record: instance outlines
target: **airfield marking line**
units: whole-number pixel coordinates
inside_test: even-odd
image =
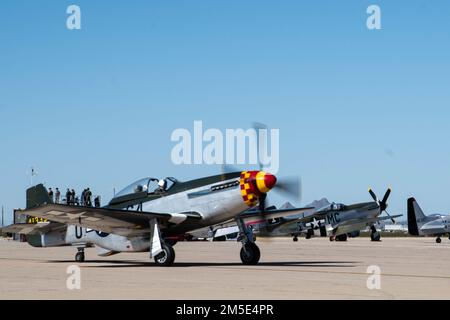
[[[261,268],[255,267],[254,269],[250,268],[232,267],[232,269],[240,270],[259,271],[278,271],[289,272],[312,273],[316,273],[339,274],[358,275],[362,275],[366,276],[371,274],[370,273],[356,272],[348,272],[328,271],[308,270],[286,269],[281,269]],[[420,278],[435,279],[450,279],[450,276],[439,276],[417,275],[409,275],[382,273],[381,276],[400,277]],[[216,266],[211,266],[211,268],[224,269],[229,269],[231,268]]]

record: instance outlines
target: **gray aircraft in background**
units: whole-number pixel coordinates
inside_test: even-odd
[[[408,231],[410,235],[419,236],[436,236],[436,242],[441,244],[441,237],[450,235],[450,215],[446,215],[434,214],[426,216],[415,199],[416,198],[409,198],[407,202],[408,220]]]
[[[303,235],[308,239],[315,237],[329,237],[331,241],[346,241],[348,237],[355,237],[359,236],[361,230],[370,227],[372,241],[380,241],[381,236],[375,225],[380,221],[387,220],[391,220],[395,223],[394,219],[403,216],[401,215],[391,216],[386,210],[388,206],[387,202],[392,189],[388,189],[381,202],[377,197],[373,191],[369,189],[370,194],[375,201],[369,202],[346,205],[339,203],[331,203],[325,198],[315,201],[307,206],[315,208],[298,215],[282,217],[266,221],[260,216],[253,214],[252,209],[241,214],[241,216],[251,215],[253,219],[246,219],[248,225],[252,227],[255,235],[262,236],[292,236],[294,241],[298,241],[298,236]],[[209,234],[220,234],[222,238],[227,236],[222,231],[223,228],[228,228],[234,223],[217,226]],[[294,208],[288,202],[279,209],[287,209]],[[277,209],[274,207],[269,207],[264,210],[272,210]],[[382,212],[386,212],[387,216],[381,216]],[[229,232],[236,232],[231,228]]]

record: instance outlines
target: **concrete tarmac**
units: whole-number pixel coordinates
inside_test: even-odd
[[[49,248],[34,248],[25,243],[0,240],[0,299],[200,299],[405,299],[450,299],[450,241],[444,237],[441,244],[436,244],[434,238],[384,238],[380,243],[373,243],[367,238],[350,239],[346,242],[331,242],[327,239],[319,238],[308,240],[301,237],[297,243],[288,238],[258,239],[262,257],[258,266],[243,266],[239,259],[240,242],[180,242],[175,246],[176,258],[174,267],[158,267],[150,260],[147,253],[126,253],[105,258],[97,257],[95,249],[86,249],[86,263],[76,264],[73,259],[77,250],[73,247]],[[66,283],[68,278],[67,267],[79,264],[81,272],[81,290],[68,290]],[[367,282],[374,279],[367,271],[369,266],[377,266],[381,272],[380,279],[381,289],[368,289]]]

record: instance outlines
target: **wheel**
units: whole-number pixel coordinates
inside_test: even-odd
[[[247,244],[241,248],[240,255],[241,260],[244,265],[255,265],[259,262],[260,258],[260,251],[257,245],[253,243],[249,243]]]
[[[293,239],[294,242],[298,242],[298,237],[295,236]]]
[[[347,235],[345,234],[340,234],[342,235],[338,235],[336,238],[336,241],[343,241],[343,242],[347,241]]]
[[[436,239],[436,243],[441,243],[441,238],[439,237],[437,238]]]
[[[381,237],[380,233],[378,232],[373,232],[375,233],[371,233],[371,241],[380,241]]]
[[[75,261],[78,262],[84,262],[85,260],[85,256],[84,252],[78,252],[75,256]]]
[[[162,249],[163,251],[154,258],[155,263],[161,266],[170,266],[174,263],[175,257],[175,252],[171,245],[166,244],[162,244]]]

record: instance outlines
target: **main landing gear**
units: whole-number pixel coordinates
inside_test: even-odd
[[[253,232],[251,228],[246,226],[242,219],[236,219],[240,232],[240,238],[243,245],[240,252],[240,256],[241,260],[244,265],[255,265],[259,262],[261,254],[258,246],[254,243],[254,239]]]
[[[160,231],[157,219],[154,218],[149,221],[150,229],[150,258],[153,258],[155,262],[158,266],[165,266],[165,267],[173,265],[175,258],[175,252],[172,246],[177,242],[170,239],[165,240]]]
[[[370,238],[371,236],[371,241],[381,241],[381,236],[380,232],[377,231],[375,227],[376,226],[371,226],[371,231]]]
[[[78,250],[78,251],[75,256],[75,261],[78,262],[84,262],[85,260],[85,256],[84,249],[82,246],[81,248],[77,248]]]
[[[244,244],[242,248],[241,247],[240,256],[241,260],[244,265],[255,265],[259,262],[260,258],[260,251],[258,247],[255,243],[251,243]]]
[[[155,263],[160,266],[170,266],[174,263],[175,257],[175,252],[172,246],[168,244],[164,243],[161,243],[162,249],[163,251],[156,256],[154,258]]]
[[[438,244],[442,242],[440,241],[442,241],[440,237],[437,237],[436,239],[436,243],[438,243]],[[449,237],[449,239],[450,239],[450,238]]]

